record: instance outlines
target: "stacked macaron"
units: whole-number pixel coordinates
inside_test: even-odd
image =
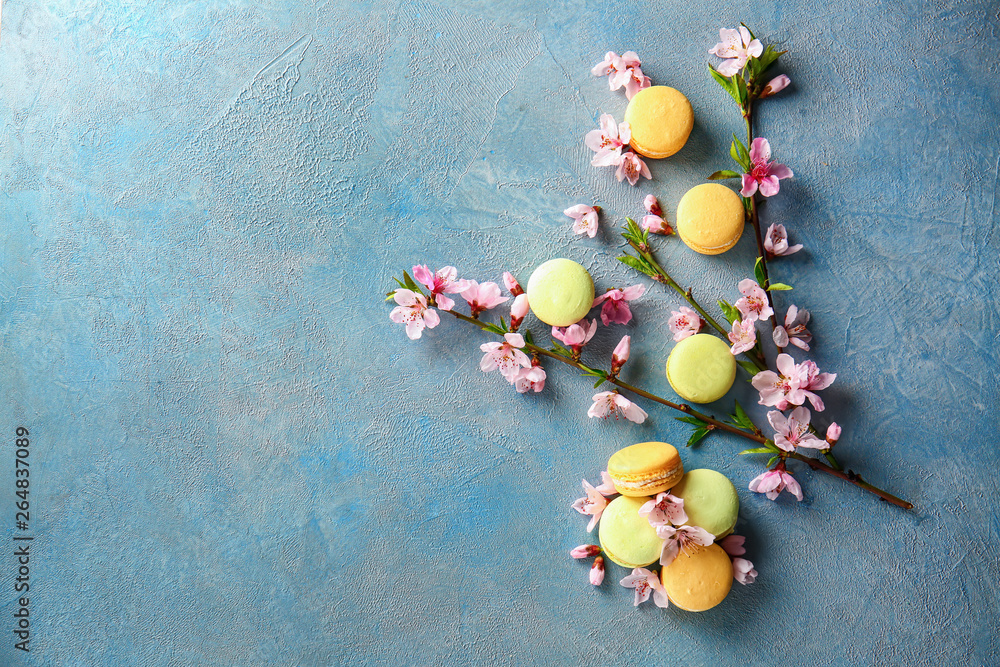
[[[679,453],[672,445],[660,442],[644,442],[624,448],[614,453],[608,461],[607,478],[620,495],[608,502],[600,515],[599,532],[600,551],[614,563],[635,570],[623,582],[646,575],[646,585],[665,594],[675,606],[688,611],[705,611],[719,604],[729,594],[734,576],[734,569],[729,555],[717,542],[732,533],[738,516],[739,502],[735,486],[723,475],[713,470],[698,469],[685,472]],[[643,569],[659,561],[662,566],[658,575]],[[600,492],[613,495],[610,490]]]

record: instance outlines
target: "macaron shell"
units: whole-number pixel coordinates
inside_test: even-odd
[[[620,496],[610,502],[601,515],[599,526],[599,541],[604,554],[614,562],[626,568],[645,567],[659,560],[664,541],[656,535],[656,531],[649,523],[646,517],[638,515],[638,509],[652,498]]]
[[[687,524],[701,527],[711,533],[718,539],[731,533],[735,526],[739,510],[739,500],[737,492],[731,481],[724,474],[708,469],[696,469],[687,472],[681,480],[671,491],[672,495],[684,499],[684,510],[688,517]]]
[[[652,496],[671,488],[683,477],[684,471],[680,455],[676,448],[667,443],[653,441],[635,444],[624,448],[614,453],[609,459],[607,469],[618,492],[626,497]]]
[[[729,187],[716,183],[706,183],[691,188],[680,200],[677,210],[677,231],[683,242],[698,253],[711,255],[719,254],[731,248],[737,243],[743,232],[745,219],[745,211],[740,197]]]
[[[686,611],[697,612],[705,611],[719,604],[728,594],[732,586],[733,572],[731,560],[724,550],[717,543],[706,547],[692,545],[681,551],[672,562],[661,569],[661,581],[670,600],[674,605]]]
[[[670,353],[666,365],[666,375],[669,383],[676,393],[684,399],[694,403],[709,403],[723,397],[732,386],[736,376],[737,364],[728,346],[718,337],[708,334],[696,334],[677,343]]]
[[[681,93],[673,88],[665,86],[651,86],[636,93],[630,101],[624,116],[625,122],[629,123],[631,134],[630,144],[636,152],[648,158],[659,159],[675,154],[684,146],[693,128],[693,111],[689,100]]]
[[[526,291],[530,309],[538,319],[551,326],[565,327],[575,323],[584,318],[592,307],[595,294],[593,279],[583,266],[569,259],[558,258],[547,261],[536,268],[529,279]]]

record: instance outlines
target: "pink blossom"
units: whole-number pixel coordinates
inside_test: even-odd
[[[598,545],[580,545],[571,550],[570,554],[573,559],[580,559],[597,556],[602,552]]]
[[[663,216],[663,212],[657,199],[652,195],[647,195],[644,200],[644,206],[647,212],[641,223],[642,228],[651,233],[670,235],[674,233],[672,227],[668,224]]]
[[[751,383],[760,393],[759,405],[773,406],[780,410],[785,410],[789,404],[800,405],[804,402],[805,398],[801,388],[803,375],[790,355],[782,353],[777,355],[776,362],[778,373],[768,370],[759,372],[752,378]]]
[[[742,321],[737,320],[732,323],[732,329],[727,338],[734,344],[731,347],[731,353],[734,355],[744,352],[753,348],[756,343],[756,332],[754,320],[749,318]]]
[[[560,341],[571,348],[574,353],[578,353],[593,337],[597,329],[597,319],[588,321],[585,319],[579,322],[564,328],[552,326],[551,336]]]
[[[505,287],[515,298],[525,292],[515,277],[509,272],[504,272],[502,279]]]
[[[436,327],[440,321],[439,315],[433,308],[429,308],[427,300],[423,294],[404,288],[395,290],[393,297],[398,306],[391,311],[390,318],[394,323],[405,323],[407,337],[413,340],[419,339],[425,326],[430,329]]]
[[[598,229],[598,208],[582,204],[578,204],[564,210],[564,214],[574,220],[573,227],[574,234],[587,234],[590,238],[594,238]]]
[[[630,354],[630,336],[624,336],[616,347],[613,352],[610,375],[615,376],[627,361]]]
[[[658,573],[654,573],[644,568],[634,568],[631,574],[622,579],[620,583],[623,587],[635,589],[635,597],[634,606],[637,606],[648,599],[652,593],[654,602],[658,607],[665,608],[669,607],[669,599],[660,581]]]
[[[582,484],[587,497],[577,499],[573,504],[572,507],[582,514],[592,516],[587,528],[589,533],[597,524],[607,504],[606,498],[586,480],[582,480]]]
[[[604,114],[599,118],[600,129],[589,131],[585,138],[585,145],[596,153],[591,162],[591,166],[616,166],[620,164],[622,159],[622,150],[629,142],[631,138],[629,124],[624,122],[619,125],[611,114]]]
[[[677,527],[669,525],[660,525],[656,527],[656,535],[665,540],[663,545],[660,560],[661,565],[666,566],[673,562],[681,550],[686,548],[690,545],[710,546],[714,541],[714,535],[701,527],[688,525]]]
[[[749,485],[749,490],[759,493],[764,493],[771,500],[775,500],[781,492],[786,490],[795,496],[799,502],[803,499],[801,488],[797,482],[791,475],[784,470],[773,469],[766,472],[753,479]]]
[[[688,517],[684,510],[684,500],[665,492],[661,492],[654,499],[648,501],[639,508],[638,512],[639,516],[646,516],[650,524],[655,527],[668,524],[681,525],[688,521]]]
[[[731,556],[743,556],[746,552],[744,545],[746,537],[734,534],[730,534],[729,536],[719,541],[720,546]]]
[[[803,248],[802,244],[797,244],[793,246],[789,246],[788,241],[787,232],[783,224],[771,224],[766,233],[763,244],[766,252],[771,256],[786,256],[797,252]]]
[[[753,321],[758,320],[764,321],[773,315],[773,311],[768,302],[767,293],[753,279],[744,279],[738,284],[738,288],[743,296],[734,304],[745,320]]]
[[[636,54],[630,50],[619,56],[613,52],[606,53],[604,61],[595,65],[591,71],[594,76],[609,75],[609,88],[614,91],[625,85],[626,96],[630,100],[635,93],[651,84],[649,77],[644,76],[641,70],[641,62]]]
[[[639,158],[637,154],[631,151],[623,153],[616,173],[616,177],[619,182],[625,179],[627,179],[631,185],[636,186],[640,176],[650,179],[652,178],[651,172],[645,162]]]
[[[544,389],[546,377],[546,371],[539,365],[533,365],[529,368],[519,368],[513,383],[518,393],[526,393],[533,390],[536,394]]]
[[[447,293],[460,293],[469,286],[469,280],[456,280],[457,274],[457,268],[450,266],[446,266],[432,273],[427,265],[416,265],[412,267],[414,277],[431,291],[430,301],[440,309],[448,311],[454,307],[454,300],[443,295]]]
[[[805,327],[810,318],[810,312],[804,309],[800,310],[792,304],[786,312],[783,326],[776,327],[773,332],[773,339],[777,347],[781,348],[792,344],[806,351],[810,350],[808,342],[812,340],[812,333]]]
[[[591,71],[593,76],[604,76],[609,75],[624,66],[619,55],[612,51],[610,51],[605,54],[604,60],[593,67]]]
[[[752,562],[743,558],[735,558],[733,561],[733,569],[734,579],[743,585],[752,584],[758,575],[757,571],[755,570]]]
[[[674,341],[678,342],[697,333],[701,329],[703,322],[699,315],[693,310],[685,306],[681,306],[679,311],[672,311],[668,323],[668,328],[672,332]]]
[[[814,409],[818,412],[822,412],[825,408],[824,402],[814,391],[822,390],[830,386],[836,378],[837,374],[822,373],[816,364],[809,359],[795,367],[800,375],[800,387],[805,398],[808,398]],[[805,399],[794,404],[801,404]]]
[[[709,52],[727,60],[720,64],[716,71],[727,77],[734,75],[745,66],[749,57],[759,57],[763,52],[763,46],[759,40],[753,38],[749,30],[741,25],[738,29],[720,29],[720,42],[713,47]]]
[[[531,361],[521,349],[526,344],[521,334],[509,333],[504,335],[505,343],[494,342],[481,344],[480,348],[485,354],[482,359],[480,365],[482,371],[487,372],[499,369],[501,374],[510,382],[514,383],[521,368],[527,368],[531,366]]]
[[[771,151],[769,143],[765,138],[757,137],[751,144],[749,154],[752,165],[750,172],[742,175],[742,187],[740,194],[745,197],[750,197],[759,190],[764,197],[771,197],[779,192],[779,180],[792,177],[793,173],[786,165],[770,161]]]
[[[461,292],[462,297],[470,304],[472,317],[477,318],[480,313],[488,309],[491,309],[509,300],[509,297],[501,297],[500,287],[495,283],[491,282],[486,282],[481,285],[473,280],[469,280],[466,289]]]
[[[597,556],[590,570],[589,579],[590,583],[594,586],[600,586],[604,580],[605,572],[604,560],[603,556]]]
[[[842,433],[842,429],[835,421],[829,425],[826,434],[826,441],[831,448],[840,438]]]
[[[601,471],[602,483],[596,487],[601,494],[607,497],[618,494],[618,492],[614,485],[612,478],[607,471]]]
[[[773,95],[787,87],[791,82],[789,76],[782,74],[768,81],[758,98],[759,100]]]
[[[780,449],[787,452],[793,452],[796,447],[801,447],[815,449],[824,449],[827,443],[808,431],[811,417],[810,411],[804,407],[798,407],[792,411],[790,416],[786,418],[781,412],[772,410],[768,412],[767,419],[775,430],[774,444]]]
[[[646,289],[644,285],[638,284],[622,289],[611,289],[596,297],[593,302],[592,307],[602,304],[601,319],[605,326],[614,323],[626,324],[631,320],[632,316],[628,303],[642,296]]]
[[[607,418],[612,415],[618,420],[622,415],[627,419],[636,423],[643,423],[648,415],[639,407],[615,391],[608,391],[595,394],[592,398],[593,404],[588,411],[588,416],[593,417]]]
[[[520,325],[523,321],[527,314],[529,309],[529,305],[526,293],[521,293],[515,297],[514,301],[511,307],[511,316],[510,329],[516,332]]]

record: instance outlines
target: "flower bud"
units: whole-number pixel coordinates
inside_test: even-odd
[[[827,443],[832,447],[839,439],[843,430],[835,421],[828,426],[826,437]]]
[[[526,294],[522,293],[516,296],[511,308],[511,317],[510,330],[516,331],[524,319],[529,309],[529,306]]]
[[[516,297],[524,293],[524,291],[514,276],[509,272],[505,272],[503,275],[503,282],[506,288]]]
[[[656,197],[650,194],[645,197],[644,202],[644,207],[650,214],[661,217],[663,213],[659,203]]]
[[[600,554],[600,547],[597,545],[580,545],[571,550],[570,555],[576,559],[581,559],[596,556]]]
[[[630,352],[630,336],[625,335],[621,340],[614,350],[612,360],[611,375],[616,375],[621,368],[628,360]]]
[[[785,88],[790,84],[790,78],[786,75],[782,74],[769,81],[759,96],[759,100],[775,94]]]
[[[600,586],[603,581],[605,573],[604,560],[602,556],[598,556],[595,560],[590,572],[590,583],[595,586]]]

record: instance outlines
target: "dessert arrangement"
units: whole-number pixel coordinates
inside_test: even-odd
[[[767,76],[784,53],[764,44],[745,26],[720,30],[720,41],[708,51],[723,60],[708,73],[738,105],[746,130],[746,142],[734,135],[729,149],[736,168],[715,171],[702,183],[693,184],[677,204],[674,230],[654,193],[645,195],[642,222],[626,217],[621,234],[625,249],[620,264],[667,289],[665,295],[684,299],[666,323],[676,343],[665,361],[665,380],[678,398],[668,398],[628,383],[620,377],[631,353],[631,336],[622,336],[607,365],[583,360],[584,349],[600,330],[632,321],[629,303],[648,294],[646,284],[597,287],[584,265],[569,258],[552,258],[532,270],[525,289],[511,272],[503,273],[504,296],[498,283],[459,279],[456,267],[414,266],[386,296],[396,304],[389,316],[414,340],[440,324],[439,311],[500,339],[480,344],[482,372],[496,371],[520,393],[544,391],[546,376],[543,360],[565,364],[610,389],[594,394],[587,416],[645,422],[647,415],[641,404],[658,404],[684,414],[676,418],[692,429],[685,445],[694,446],[716,431],[750,441],[740,455],[766,455],[765,469],[746,488],[775,501],[783,491],[802,501],[803,492],[788,466],[792,462],[849,483],[906,510],[912,505],[843,468],[833,451],[843,431],[835,421],[818,424],[826,406],[819,393],[835,381],[836,374],[822,372],[812,360],[794,358],[810,351],[809,311],[789,303],[780,322],[773,296],[793,290],[790,285],[770,279],[772,263],[803,248],[790,243],[785,225],[774,223],[762,231],[759,200],[779,194],[780,181],[794,176],[789,168],[773,160],[769,140],[754,136],[753,122],[757,103],[789,86],[787,75]],[[593,558],[590,583],[602,585],[606,559],[632,571],[620,583],[635,590],[635,605],[651,597],[658,606],[703,612],[724,600],[734,580],[751,584],[758,574],[745,555],[744,539],[733,534],[740,502],[733,482],[713,469],[685,471],[676,447],[654,440],[622,448],[611,456],[598,487],[583,481],[586,496],[572,506],[590,519],[589,532],[599,525],[598,544],[584,544],[571,551],[573,558]],[[624,89],[628,102],[622,123],[606,113],[584,139],[595,167],[616,167],[615,177],[634,186],[653,177],[644,159],[666,159],[683,149],[695,122],[690,102],[678,89],[652,84],[635,52],[610,53],[591,70],[595,76],[607,76],[610,90]],[[758,249],[751,276],[738,282],[735,302],[717,297],[718,321],[695,297],[693,288],[680,286],[657,259],[654,245],[676,237],[694,253],[719,256],[735,246],[748,227]],[[771,432],[764,431],[735,400],[722,419],[692,406],[721,402],[739,379],[757,389]],[[592,204],[576,204],[565,209],[575,233],[594,238],[605,211]],[[529,314],[551,329],[548,346],[536,339],[526,321]],[[483,315],[510,301],[509,316],[485,322]],[[468,315],[457,311],[453,293],[468,304]],[[729,179],[739,180],[738,191],[722,183]]]

